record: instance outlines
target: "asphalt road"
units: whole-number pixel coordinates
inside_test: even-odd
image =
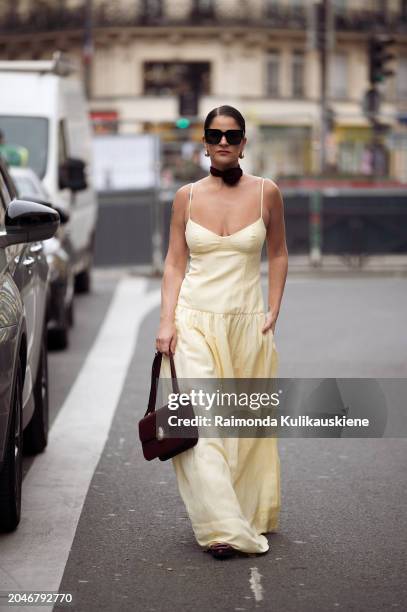
[[[54,609],[82,611],[105,610],[163,611],[169,609],[209,611],[242,610],[305,611],[347,610],[369,612],[406,608],[407,489],[406,485],[407,441],[403,439],[283,439],[279,441],[282,475],[282,507],[279,533],[269,535],[270,551],[264,556],[217,561],[199,549],[178,491],[171,463],[144,461],[138,439],[137,423],[146,409],[159,313],[159,281],[121,276],[117,271],[96,271],[94,293],[76,300],[76,321],[68,351],[50,353],[52,424],[47,452],[33,460],[25,459],[22,520],[16,533],[0,536],[0,589],[54,590],[74,594],[72,606],[54,605]],[[280,376],[407,378],[405,315],[407,298],[404,278],[359,278],[347,279],[289,279],[276,332],[276,342],[280,358]]]

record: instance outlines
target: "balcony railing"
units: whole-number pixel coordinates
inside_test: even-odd
[[[407,33],[407,13],[404,9],[397,12],[391,12],[387,10],[375,10],[357,9],[339,10],[335,11],[335,29],[338,31],[361,32],[371,33],[376,30],[383,30],[387,32],[394,32]]]
[[[230,10],[226,10],[222,0],[207,2],[172,0],[170,4],[158,1],[154,3],[154,11],[149,1],[129,2],[127,6],[123,0],[93,0],[92,23],[94,28],[159,26],[164,27],[189,27],[210,26],[217,27],[238,26],[253,27],[265,29],[290,29],[304,31],[307,27],[307,6],[281,5],[264,0],[258,4],[258,11],[254,10],[254,4],[249,0],[238,0],[229,2]],[[32,0],[31,5],[25,12],[20,12],[11,4],[8,12],[3,9],[0,15],[0,32],[4,35],[11,34],[83,29],[86,19],[86,0],[77,3],[76,8],[69,7],[61,0],[56,6],[44,0]],[[337,11],[335,15],[335,28],[339,31],[369,32],[375,29],[384,28],[388,31],[407,33],[407,11],[396,13],[378,11],[349,9],[345,11]]]
[[[221,0],[207,3],[192,2],[186,3],[181,0],[171,0],[171,10],[166,11],[164,3],[157,2],[155,10],[151,10],[148,2],[130,3],[126,7],[121,0],[98,1],[93,0],[92,24],[95,28],[118,27],[139,27],[146,26],[177,27],[215,26],[221,27],[236,25],[269,28],[302,29],[306,27],[307,16],[305,7],[275,6],[263,0],[257,13],[252,10],[250,0],[239,0],[230,4],[231,10],[226,12]],[[58,6],[52,6],[43,1],[36,2],[32,1],[32,6],[24,14],[20,14],[14,9],[0,17],[0,32],[6,34],[47,31],[83,29],[86,17],[86,0],[81,3],[75,8],[69,8],[61,1]],[[180,10],[176,10],[178,3]]]

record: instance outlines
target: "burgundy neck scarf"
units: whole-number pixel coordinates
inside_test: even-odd
[[[210,168],[210,173],[214,176],[221,177],[226,184],[232,185],[236,184],[242,176],[243,172],[239,165],[236,167],[228,168],[222,171],[212,166]]]

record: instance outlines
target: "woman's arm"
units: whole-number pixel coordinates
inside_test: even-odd
[[[281,193],[277,185],[269,179],[266,178],[264,188],[264,201],[269,211],[269,222],[268,222],[266,239],[268,259],[268,311],[266,321],[262,330],[265,334],[271,327],[274,334],[276,321],[278,317],[283,294],[288,270],[288,252],[286,242],[284,215],[284,206]]]
[[[159,351],[168,355],[170,350],[174,353],[176,344],[176,330],[174,320],[176,306],[181,285],[185,275],[186,267],[188,256],[188,248],[185,239],[185,212],[188,200],[189,186],[187,185],[182,187],[177,191],[172,205],[169,238],[169,244],[164,266],[161,288],[161,301],[160,324],[156,340],[156,347]]]

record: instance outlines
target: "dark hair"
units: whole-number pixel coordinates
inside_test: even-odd
[[[230,117],[234,119],[238,124],[240,128],[245,132],[245,120],[241,113],[235,108],[231,106],[227,105],[222,105],[224,106],[217,107],[211,110],[206,117],[204,125],[204,129],[208,129],[213,119],[217,116],[221,115]]]

